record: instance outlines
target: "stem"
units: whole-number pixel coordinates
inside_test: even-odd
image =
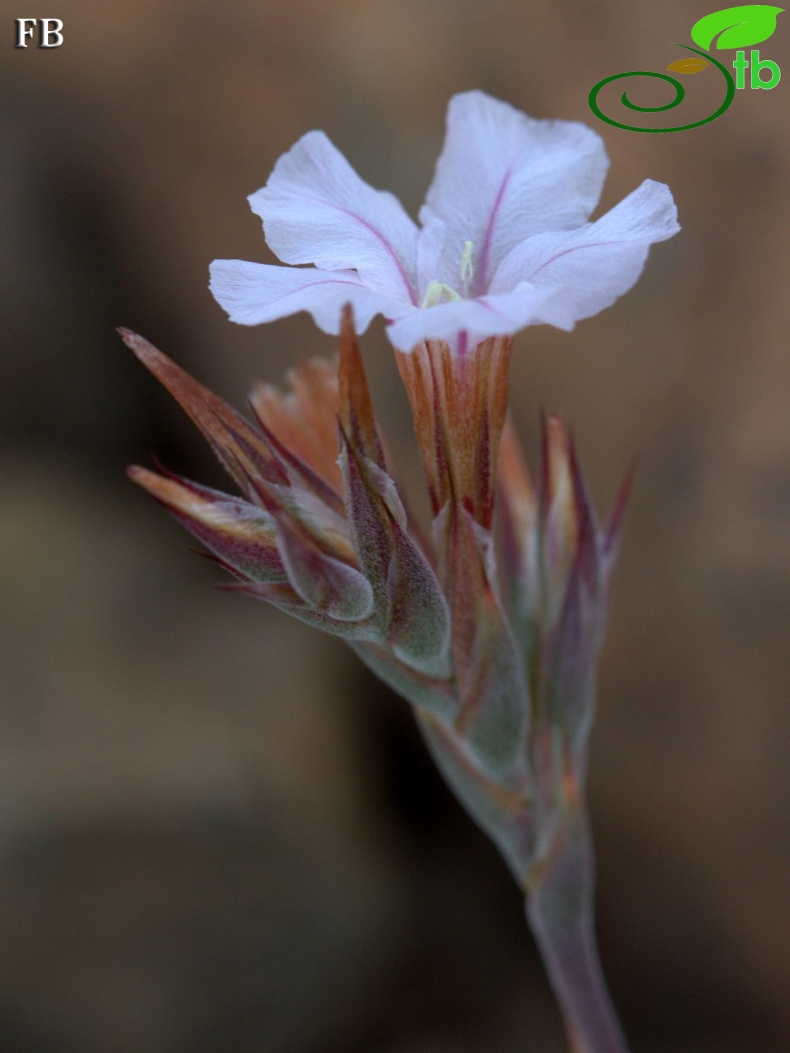
[[[575,801],[570,809],[564,812],[554,847],[544,866],[530,883],[527,902],[527,917],[539,947],[566,1023],[572,1053],[627,1053],[626,1043],[602,973],[593,926],[593,898],[594,872],[592,846],[586,817],[580,804]]]

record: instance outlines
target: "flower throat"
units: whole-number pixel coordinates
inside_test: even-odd
[[[421,307],[426,308],[431,307],[443,302],[459,301],[469,297],[469,285],[474,276],[472,260],[473,242],[466,239],[459,266],[462,292],[460,295],[453,287],[433,279],[427,286]]]

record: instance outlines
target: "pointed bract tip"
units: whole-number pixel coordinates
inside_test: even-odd
[[[603,551],[608,556],[613,556],[616,552],[621,538],[625,515],[632,490],[635,482],[638,465],[638,457],[634,457],[626,472],[615,499],[604,534]]]
[[[156,478],[155,473],[139,465],[133,464],[126,467],[126,476],[132,481],[144,487],[146,486],[146,481],[151,477]]]
[[[568,503],[572,489],[572,477],[573,435],[559,414],[541,412],[541,472],[540,495],[545,511],[557,502]]]
[[[147,364],[152,360],[157,359],[164,359],[167,357],[144,338],[132,330],[122,327],[117,327],[117,331],[128,348],[141,360]]]
[[[174,476],[167,478],[139,465],[131,465],[126,470],[127,477],[140,486],[149,494],[172,510],[179,510],[185,512],[191,511],[192,506],[199,503],[199,498],[191,491],[187,485]]]
[[[338,377],[339,385],[339,422],[350,442],[366,456],[380,467],[384,467],[383,451],[376,427],[375,417],[354,322],[353,310],[350,304],[346,304],[342,310],[340,324]]]

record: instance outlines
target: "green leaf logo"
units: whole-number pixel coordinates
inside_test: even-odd
[[[716,49],[735,49],[748,47],[763,42],[775,32],[777,16],[785,9],[768,5],[745,5],[728,8],[709,14],[695,23],[691,30],[691,36],[695,43],[707,50],[711,48],[714,38],[718,37],[716,44]]]

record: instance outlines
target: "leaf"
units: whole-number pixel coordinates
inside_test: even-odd
[[[694,74],[700,72],[709,66],[709,63],[699,58],[682,58],[671,63],[665,68],[668,71],[684,74]]]
[[[718,37],[716,44],[717,49],[735,49],[747,47],[757,44],[769,38],[775,30],[777,17],[784,9],[769,5],[742,5],[711,13],[695,23],[691,30],[691,38],[702,48],[710,51],[714,38]]]

